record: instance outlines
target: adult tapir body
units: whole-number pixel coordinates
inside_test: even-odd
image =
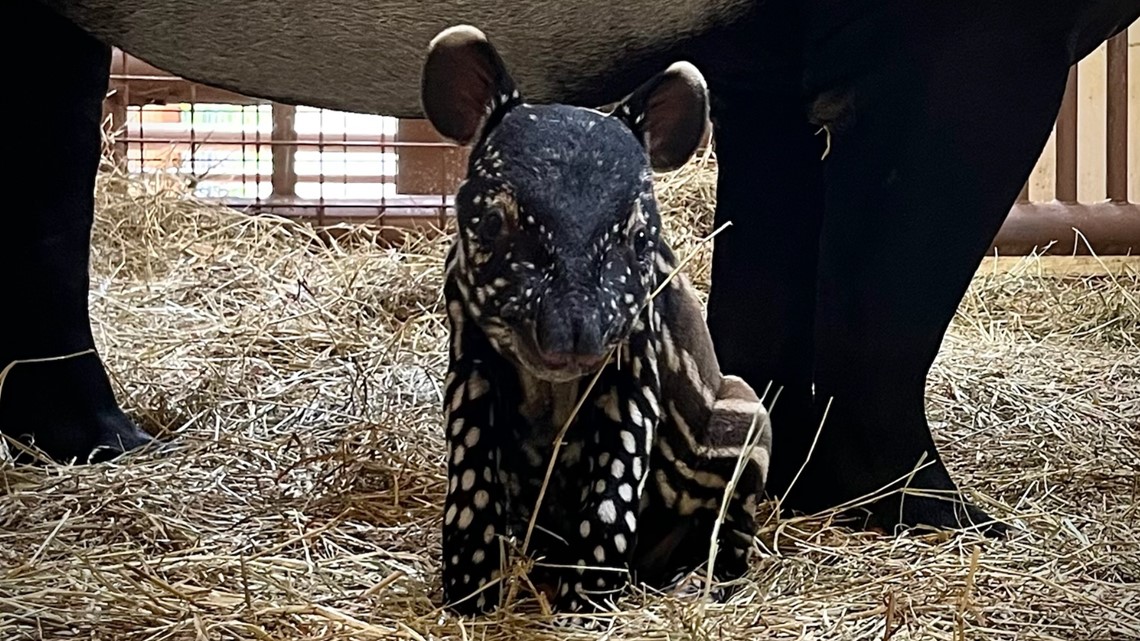
[[[0,292],[9,328],[0,338],[0,362],[82,355],[17,365],[9,371],[0,400],[0,426],[7,435],[30,436],[52,456],[85,458],[101,445],[109,454],[147,440],[120,411],[93,345],[87,310],[87,267],[101,107],[112,44],[183,77],[282,102],[419,117],[418,74],[431,37],[449,24],[477,24],[497,42],[523,91],[535,101],[593,105],[611,103],[678,59],[697,64],[709,82],[719,164],[717,223],[734,222],[716,241],[708,321],[722,367],[762,390],[770,381],[783,389],[772,412],[774,438],[769,487],[791,507],[809,510],[835,505],[900,482],[929,491],[925,497],[887,498],[870,506],[876,524],[955,526],[987,517],[963,503],[934,446],[924,413],[924,380],[960,298],[1049,135],[1069,66],[1140,16],[1140,0],[1092,0],[913,2],[902,0],[704,0],[537,2],[359,0],[16,0],[5,27],[9,41],[31,43],[10,65],[15,85],[38,102],[21,117],[19,128],[37,135],[22,162],[4,171],[9,190],[35,194],[9,218],[1,247]]]

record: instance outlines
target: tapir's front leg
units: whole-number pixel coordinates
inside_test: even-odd
[[[462,304],[449,296],[449,318],[452,328],[451,359],[445,388],[448,486],[443,515],[443,589],[445,603],[459,613],[484,612],[498,605],[500,593],[499,578],[503,555],[501,536],[505,530],[504,500],[505,495],[498,471],[500,448],[495,422],[506,417],[495,414],[499,410],[493,375],[485,370],[488,362],[495,362],[485,337],[473,324],[464,322]]]
[[[655,371],[647,366],[641,376],[635,376],[627,359],[602,377],[585,427],[583,455],[586,459],[588,473],[586,497],[576,522],[568,534],[569,552],[566,567],[560,574],[560,584],[555,602],[557,611],[587,611],[596,609],[606,598],[614,596],[629,583],[642,494],[648,473],[649,451],[659,420],[659,389],[655,381]]]

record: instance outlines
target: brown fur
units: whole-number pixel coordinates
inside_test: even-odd
[[[649,523],[640,533],[637,566],[641,579],[658,586],[670,583],[670,568],[696,566],[705,559],[712,521],[739,459],[747,452],[745,469],[733,494],[721,536],[720,568],[735,576],[746,567],[747,550],[751,548],[756,502],[766,483],[772,444],[770,419],[756,392],[739,377],[722,375],[697,295],[685,276],[678,274],[654,301],[662,320],[661,352],[658,361],[661,377],[662,421],[655,438],[643,517]],[[671,251],[663,251],[659,268],[662,278],[676,266]],[[746,452],[750,434],[755,447]]]

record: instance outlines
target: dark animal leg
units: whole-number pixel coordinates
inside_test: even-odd
[[[706,578],[711,536],[718,513],[718,509],[702,508],[691,514],[681,515],[672,507],[666,506],[656,486],[645,489],[652,497],[640,516],[638,526],[642,531],[635,560],[634,579],[656,589],[669,589],[679,586],[692,572],[697,574],[698,584]],[[718,582],[734,581],[745,575],[756,529],[755,519],[757,495],[746,488],[761,487],[758,468],[748,464],[728,505],[718,536],[718,551],[714,562],[713,581]],[[726,479],[730,477],[736,461],[732,460],[712,467]],[[716,586],[711,594],[714,600],[722,600],[736,591],[727,586]]]
[[[100,124],[110,65],[110,49],[37,2],[19,2],[9,25],[9,38],[40,43],[42,47],[13,65],[14,85],[37,97],[37,108],[25,111],[19,129],[34,132],[37,138],[22,147],[28,155],[4,173],[11,190],[33,195],[8,218],[8,230],[0,238],[0,299],[5,300],[6,329],[0,333],[0,369],[18,360],[56,358],[89,351],[85,354],[60,360],[15,364],[6,374],[0,396],[0,432],[30,443],[56,460],[99,461],[148,442],[151,438],[139,429],[120,411],[101,360],[95,352],[88,311],[88,278],[90,234],[93,218],[93,189],[100,156]]]
[[[1011,36],[1004,23],[991,25],[992,31],[961,39],[955,29],[907,22],[879,35],[892,45],[887,58],[843,88],[855,103],[852,119],[839,128],[825,163],[826,215],[821,237],[815,346],[816,417],[833,400],[815,455],[804,477],[826,480],[832,491],[811,496],[817,483],[793,494],[795,504],[821,508],[875,492],[898,479],[924,496],[896,493],[871,505],[871,524],[890,530],[900,525],[953,528],[989,522],[989,516],[963,501],[935,447],[924,411],[925,379],[947,328],[972,277],[1044,145],[1059,106],[1070,58],[1064,42],[1021,31]],[[993,533],[1005,529],[998,525],[982,528]],[[776,448],[775,458],[790,456]]]
[[[630,374],[630,364],[624,363],[598,381],[601,392],[594,393],[598,405],[579,420],[578,429],[587,428],[581,435],[585,446],[582,454],[589,470],[585,500],[571,531],[566,533],[570,546],[551,560],[569,567],[560,572],[558,592],[555,599],[556,609],[569,612],[593,610],[607,599],[613,599],[630,582],[630,567],[635,549],[643,480],[650,473],[647,440],[657,422],[658,392],[655,385],[645,385]]]
[[[505,492],[499,466],[501,455],[497,433],[510,420],[498,403],[494,380],[484,363],[499,363],[498,359],[484,335],[465,317],[454,286],[450,281],[444,291],[448,301],[452,340],[449,372],[445,390],[448,487],[443,513],[442,570],[444,601],[455,611],[466,614],[486,612],[499,606],[502,585],[496,581],[502,571],[503,539],[505,532]]]
[[[717,240],[708,318],[724,371],[739,374],[758,390],[772,382],[782,390],[773,412],[773,458],[768,487],[789,508],[808,512],[835,506],[890,486],[897,479],[929,496],[895,495],[870,505],[873,525],[955,527],[991,520],[962,499],[935,447],[924,413],[924,382],[947,327],[974,272],[1044,144],[1058,106],[1068,66],[1123,24],[1118,4],[1102,3],[1084,17],[1058,14],[1020,15],[1017,8],[998,4],[981,11],[954,6],[936,12],[923,5],[863,10],[850,4],[822,2],[801,7],[802,43],[764,52],[754,36],[737,42],[739,54],[756,66],[752,84],[730,66],[723,79],[711,72],[719,167],[717,223],[734,222]],[[834,401],[813,454],[790,492],[829,401]],[[802,84],[787,82],[789,71],[788,66],[803,63]],[[805,105],[793,94],[803,87],[816,101]],[[827,136],[812,137],[821,124],[827,126]]]
[[[758,466],[750,463],[746,465],[725,511],[725,519],[720,530],[718,542],[719,551],[714,563],[714,579],[721,581],[732,581],[744,576],[748,569],[749,554],[753,546],[753,538],[756,532],[756,520],[757,496],[751,489],[763,486]]]
[[[821,156],[826,142],[806,120],[805,109],[798,97],[762,95],[728,87],[716,95],[714,118],[719,175],[717,189],[716,225],[733,222],[715,241],[707,323],[724,373],[740,375],[756,390],[766,389],[771,381],[776,404],[770,406],[773,429],[773,455],[767,486],[778,495],[788,486],[811,444],[813,323],[815,307],[819,233],[823,212]],[[801,478],[796,485],[809,486],[811,494],[826,495],[832,491],[828,486],[816,486],[816,478]]]

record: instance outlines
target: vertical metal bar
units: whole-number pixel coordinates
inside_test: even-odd
[[[254,196],[254,201],[255,207],[260,206],[261,202],[260,187],[262,175],[261,170],[261,155],[262,147],[260,126],[261,118],[261,104],[256,104],[253,106],[255,114],[254,132],[255,139],[254,166],[255,170],[254,187],[255,191]]]
[[[385,126],[383,117],[377,119],[379,131],[378,139],[380,144],[379,166],[381,190],[377,212],[376,224],[378,228],[383,228],[385,224],[386,210],[386,191],[387,183],[385,182],[388,169],[388,163],[386,158],[388,137],[384,128]],[[398,171],[398,147],[397,149],[397,173]]]
[[[1055,189],[1056,199],[1063,203],[1075,203],[1077,199],[1077,99],[1078,77],[1077,64],[1070,66],[1067,84],[1056,126],[1056,158]]]
[[[342,178],[343,182],[342,189],[342,198],[347,198],[349,191],[349,176],[348,167],[350,151],[348,144],[348,115],[342,111],[341,115],[342,125],[342,157]]]
[[[325,143],[324,133],[325,131],[324,122],[325,110],[321,108],[318,112],[318,186],[318,198],[317,221],[318,226],[323,226],[325,222],[325,178],[324,165]]]
[[[295,165],[296,144],[274,144],[271,149],[272,165],[271,183],[272,187],[272,199],[292,198],[296,196],[296,189],[297,177]],[[272,103],[272,120],[273,124],[272,137],[273,141],[297,141],[297,136],[295,126],[296,106]]]
[[[146,111],[144,105],[139,105],[136,111],[138,119],[139,143],[139,172],[145,174],[147,169],[147,153],[148,145],[145,141],[146,134],[145,131],[145,117]]]
[[[247,198],[248,181],[247,160],[248,149],[246,125],[245,119],[246,111],[246,105],[242,104],[239,110],[239,126],[241,134],[241,151],[240,158],[242,182],[242,197]]]
[[[129,117],[131,108],[130,104],[131,81],[128,79],[122,82],[123,92],[122,98],[124,106],[123,109],[124,118],[123,125],[123,135],[125,139],[130,139],[129,122]],[[130,171],[130,142],[123,142],[124,161],[126,164],[128,172]],[[126,66],[126,53],[120,49],[121,61],[125,72]],[[141,127],[139,137],[142,137]],[[141,112],[139,118],[141,124]],[[140,144],[140,156],[141,154],[141,142]]]
[[[196,182],[198,179],[198,162],[196,140],[196,127],[197,85],[191,82],[190,87],[190,129],[189,136],[190,140],[189,147],[190,173]],[[181,173],[182,169],[180,166],[177,171]]]
[[[1107,42],[1106,125],[1106,192],[1109,200],[1122,203],[1128,200],[1127,178],[1128,170],[1127,154],[1128,120],[1128,53],[1127,32],[1123,31]]]

